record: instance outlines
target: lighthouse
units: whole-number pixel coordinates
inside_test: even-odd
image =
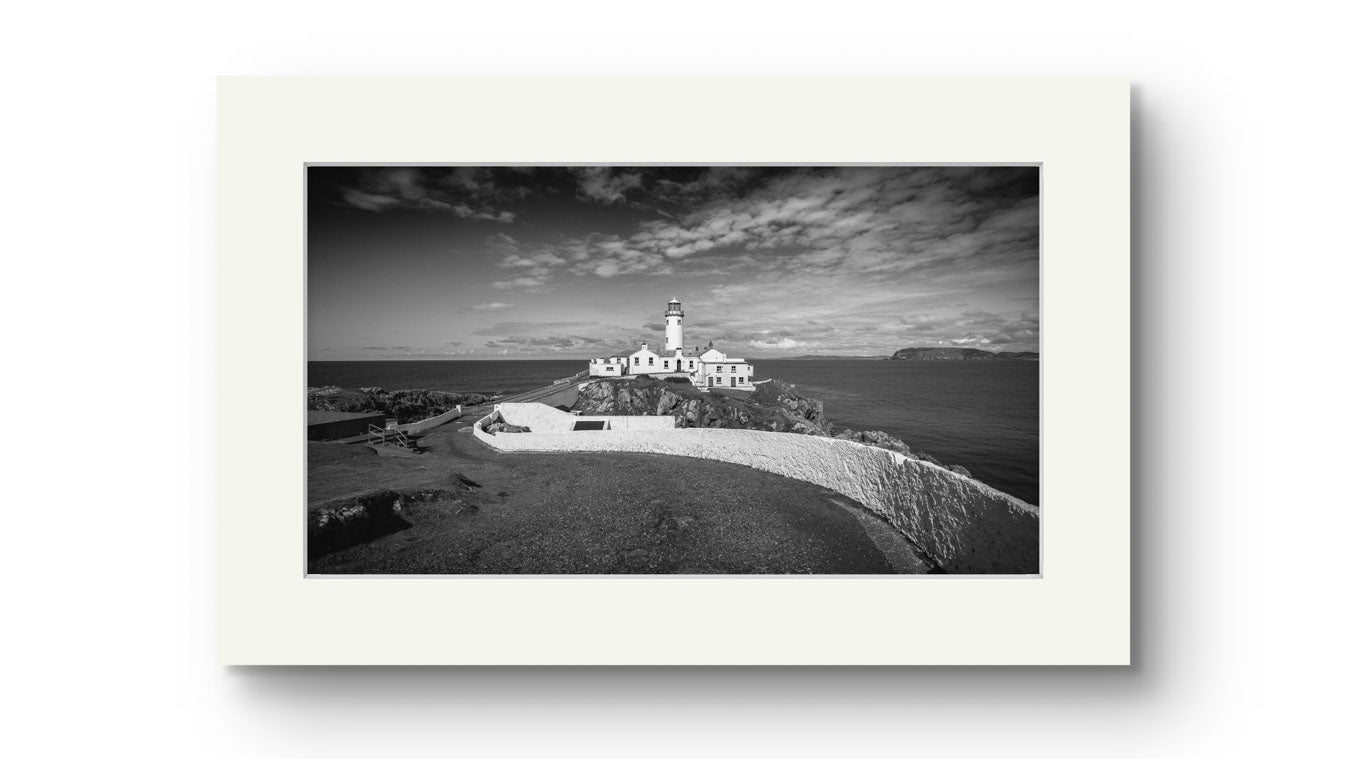
[[[742,358],[732,358],[714,348],[710,339],[706,350],[696,347],[693,354],[685,356],[683,349],[683,308],[678,298],[667,302],[664,350],[658,352],[648,349],[648,342],[642,342],[639,351],[623,352],[590,360],[589,377],[631,378],[641,375],[655,376],[669,380],[686,380],[702,391],[717,389],[754,391],[754,367]]]
[[[665,334],[665,340],[664,351],[683,351],[683,332],[682,321],[684,314],[680,301],[673,299],[667,303]]]

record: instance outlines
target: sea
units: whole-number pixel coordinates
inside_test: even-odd
[[[824,401],[827,418],[838,427],[884,431],[945,463],[963,465],[979,480],[1028,502],[1039,504],[1039,361],[904,361],[865,359],[826,359],[812,360],[754,359],[756,380],[775,378],[796,385],[800,392]],[[542,386],[586,369],[585,360],[398,361],[309,361],[308,386],[372,387],[514,394]]]

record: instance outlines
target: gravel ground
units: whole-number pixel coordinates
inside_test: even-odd
[[[468,434],[468,425],[456,422],[436,430],[419,441],[428,451],[416,457],[381,456],[363,445],[309,443],[309,496],[311,505],[383,487],[402,492],[451,487],[462,475],[477,486],[450,500],[410,503],[402,513],[408,528],[311,561],[310,572],[325,574],[469,573],[476,574],[770,573],[877,574],[928,572],[930,567],[904,538],[852,500],[818,486],[723,462],[660,455],[620,453],[508,454],[492,450]]]

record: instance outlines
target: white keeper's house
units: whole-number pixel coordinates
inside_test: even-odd
[[[688,378],[694,385],[705,388],[722,388],[752,390],[753,366],[741,358],[730,358],[724,353],[714,348],[711,339],[706,349],[696,346],[687,355],[684,350],[682,321],[684,316],[681,304],[676,298],[667,303],[664,349],[658,352],[650,350],[644,341],[640,349],[629,354],[618,354],[605,358],[592,358],[589,367],[589,375],[595,377],[612,377],[644,374],[662,376],[679,376]]]

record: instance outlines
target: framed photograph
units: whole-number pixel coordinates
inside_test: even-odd
[[[230,78],[220,80],[221,660],[233,664],[1128,664],[1129,654],[1129,85],[1124,79]],[[858,634],[885,636],[883,646],[857,646]]]

